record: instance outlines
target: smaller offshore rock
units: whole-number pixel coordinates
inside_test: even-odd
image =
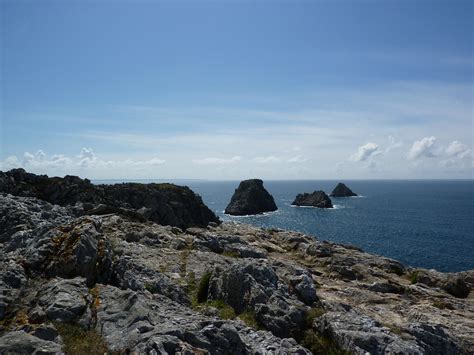
[[[355,193],[344,184],[342,183],[338,183],[331,193],[330,196],[335,197],[346,197],[357,196],[357,194]]]
[[[304,206],[322,208],[333,208],[332,202],[328,195],[323,191],[315,191],[310,194],[308,193],[298,194],[292,204],[292,205],[297,206]]]

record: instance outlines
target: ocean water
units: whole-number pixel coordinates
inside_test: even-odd
[[[201,196],[206,204],[222,219],[252,224],[263,227],[274,227],[305,232],[324,240],[352,244],[362,248],[366,251],[390,257],[412,266],[436,269],[442,271],[460,271],[474,268],[474,181],[357,181],[344,181],[348,186],[361,197],[341,198],[332,198],[335,209],[300,208],[290,206],[297,194],[321,189],[329,194],[338,181],[264,181],[265,188],[273,195],[279,210],[271,214],[245,217],[235,217],[224,215],[224,210],[239,182],[192,182],[187,185]]]
[[[225,215],[224,210],[239,182],[235,181],[176,181],[177,184],[186,185],[201,196],[206,204],[224,221],[235,221],[268,228],[273,227],[299,231],[315,236],[322,240],[351,244],[360,247],[366,251],[390,257],[412,266],[451,272],[474,269],[474,180],[395,180],[391,181],[385,180],[370,181],[366,180],[342,181],[361,197],[332,198],[335,209],[299,208],[290,205],[298,193],[324,190],[329,194],[338,181],[319,180],[317,181],[265,181],[264,186],[273,196],[278,207],[278,211],[268,214],[255,216],[237,217]]]

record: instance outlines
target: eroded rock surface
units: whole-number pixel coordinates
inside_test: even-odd
[[[32,197],[21,197],[0,194],[0,230],[0,353],[23,353],[60,352],[86,337],[97,348],[124,353],[131,352],[161,354],[290,354],[329,353],[343,350],[357,354],[409,353],[414,354],[469,354],[474,352],[474,306],[472,301],[473,271],[449,274],[407,267],[394,260],[366,253],[358,248],[321,241],[312,236],[275,229],[266,230],[243,224],[225,223],[204,228],[181,228],[159,225],[150,221],[141,222],[122,213],[87,216],[78,216],[73,208],[56,206]]]

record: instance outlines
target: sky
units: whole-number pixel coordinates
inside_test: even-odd
[[[234,180],[257,177],[265,179],[414,179],[473,178],[474,1],[399,0],[331,1],[47,1],[0,0],[1,43],[0,62],[0,170],[22,167],[31,172],[62,176],[68,174],[95,179],[193,179]]]

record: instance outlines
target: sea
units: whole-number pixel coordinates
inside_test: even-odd
[[[273,196],[278,207],[277,211],[262,215],[238,217],[226,215],[224,211],[240,181],[221,181],[177,180],[169,182],[188,186],[196,193],[200,195],[207,206],[223,220],[250,224],[261,227],[299,231],[316,237],[321,240],[354,245],[366,251],[395,259],[407,265],[449,272],[454,272],[474,269],[474,180],[349,180],[343,181],[358,197],[332,198],[334,209],[323,209],[291,206],[292,202],[298,193],[322,190],[329,194],[339,181],[332,180],[278,181],[264,181],[264,186]],[[114,183],[120,181],[108,180],[99,180],[94,183]],[[135,182],[162,182],[162,180],[135,180]]]

